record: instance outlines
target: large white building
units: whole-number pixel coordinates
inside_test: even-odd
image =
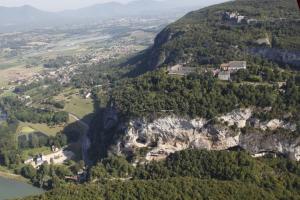
[[[243,69],[247,69],[247,62],[245,61],[230,61],[229,63],[225,63],[221,64],[220,69],[223,71],[228,71],[232,72],[237,71]]]

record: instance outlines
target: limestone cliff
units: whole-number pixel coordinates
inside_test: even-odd
[[[291,66],[295,66],[295,67],[297,70],[300,65],[300,52],[298,51],[292,51],[280,49],[272,48],[264,48],[259,47],[255,48],[251,48],[249,52],[252,54],[262,56],[262,57],[267,59],[273,61],[284,64],[290,64]]]
[[[291,134],[295,132],[296,126],[276,119],[266,122],[261,122],[257,119],[252,118],[252,109],[239,109],[218,118],[212,120],[208,120],[199,118],[193,119],[187,119],[174,116],[170,116],[157,119],[152,122],[146,120],[138,119],[130,121],[129,125],[123,137],[119,140],[115,149],[120,153],[135,152],[142,148],[147,150],[145,157],[146,160],[157,160],[162,159],[171,153],[189,148],[205,149],[212,150],[226,150],[237,146],[243,148],[254,156],[264,155],[265,153],[284,154],[295,160],[300,160],[300,136],[288,137],[280,133],[276,134],[267,131],[279,129],[284,129]],[[250,131],[243,131],[244,127],[250,128]]]

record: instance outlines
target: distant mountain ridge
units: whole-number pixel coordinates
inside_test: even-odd
[[[0,22],[3,23],[11,23],[21,21],[21,19],[26,19],[34,21],[42,17],[47,17],[51,16],[51,13],[50,13],[36,9],[36,8],[26,5],[19,7],[1,7],[0,5]]]
[[[84,20],[96,20],[121,17],[140,16],[158,15],[166,13],[181,12],[192,10],[205,6],[211,3],[192,0],[183,1],[179,0],[156,1],[154,0],[139,0],[124,4],[113,2],[93,5],[91,6],[75,10],[67,10],[59,12],[51,12],[43,11],[27,5],[19,7],[0,7],[0,31],[8,31],[16,29],[40,27],[55,25],[60,25],[66,23],[76,23],[77,21],[84,22]]]

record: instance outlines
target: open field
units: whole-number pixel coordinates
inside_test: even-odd
[[[10,81],[14,81],[20,79],[27,79],[31,77],[36,73],[42,70],[43,69],[39,67],[33,68],[26,68],[22,66],[16,66],[18,67],[14,67],[6,69],[2,69],[2,71],[0,67],[0,86],[6,86]]]
[[[77,96],[72,96],[70,100],[66,102],[65,108],[64,110],[70,113],[72,113],[79,117],[80,118],[82,118],[89,114],[93,113],[94,108],[93,107],[93,101],[90,99],[85,99],[81,97]]]
[[[80,118],[83,118],[88,115],[92,113],[93,113],[94,109],[93,100],[89,98],[87,99],[86,99],[79,95],[79,91],[78,89],[74,89],[68,88],[70,89],[66,89],[63,93],[53,98],[58,101],[63,101],[65,102],[65,106],[64,110],[69,113],[71,113],[75,115]]]
[[[10,68],[14,67],[18,67],[23,66],[16,62],[0,62],[0,68],[1,70]]]
[[[31,132],[27,132],[27,134],[29,133],[35,132],[40,132],[45,134],[49,136],[54,136],[59,132],[63,130],[65,126],[61,125],[50,127],[49,125],[45,124],[36,124],[25,122],[20,122],[19,127],[17,131],[18,136],[19,135],[22,134],[26,134],[26,133],[22,132],[24,129],[25,131],[34,130]]]
[[[32,127],[26,126],[22,126],[18,132],[20,134],[26,134],[24,135],[29,134],[34,132],[37,130],[30,128]]]

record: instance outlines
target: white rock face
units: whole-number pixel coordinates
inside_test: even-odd
[[[246,125],[247,120],[252,116],[252,110],[250,109],[245,109],[241,110],[235,110],[232,112],[226,115],[220,117],[219,120],[223,121],[228,123],[229,126],[235,125],[236,124],[238,128],[244,128]]]
[[[217,119],[222,123],[212,124],[207,120],[199,118],[193,119],[186,119],[173,116],[158,119],[152,122],[147,122],[143,120],[132,120],[125,135],[120,143],[119,150],[124,152],[146,147],[150,149],[146,156],[146,160],[157,160],[162,159],[171,153],[189,148],[213,150],[225,150],[232,147],[240,146],[254,155],[263,155],[263,152],[270,152],[288,154],[293,160],[300,160],[300,136],[296,139],[286,139],[289,137],[278,136],[273,134],[265,135],[263,131],[244,134],[241,133],[240,128],[244,128],[251,119],[252,113],[252,109],[242,109],[231,112]],[[259,127],[274,130],[278,128],[282,128],[293,129],[293,125],[287,124],[278,120],[272,120],[263,124],[259,122]],[[232,125],[237,125],[236,129],[231,128]]]
[[[297,130],[296,129],[296,125],[294,124],[286,123],[283,121],[278,119],[274,119],[267,122],[261,123],[260,124],[260,129],[265,130],[269,129],[270,130],[275,130],[279,128],[281,128],[293,131]]]

